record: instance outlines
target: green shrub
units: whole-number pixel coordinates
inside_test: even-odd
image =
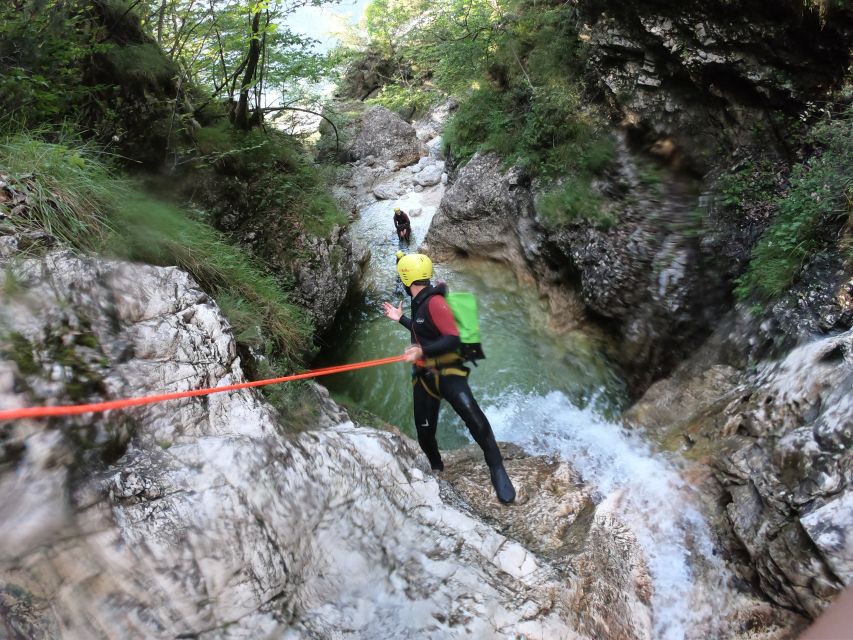
[[[280,132],[256,130],[245,132],[236,130],[226,122],[215,126],[201,128],[196,134],[196,146],[203,155],[195,160],[197,164],[212,164],[221,173],[239,176],[251,182],[250,194],[252,209],[259,211],[278,209],[284,210],[308,232],[318,236],[326,236],[334,226],[347,224],[346,214],[341,211],[331,194],[330,182],[324,171],[309,160],[305,151],[293,138]]]
[[[92,88],[84,86],[81,65],[91,54],[95,42],[84,26],[84,20],[79,6],[72,3],[47,3],[37,0],[25,0],[17,3],[8,2],[0,3],[0,117],[0,127],[6,130],[28,127],[35,127],[71,116],[89,96]]]
[[[394,112],[406,114],[411,113],[423,113],[436,102],[438,94],[428,91],[421,87],[407,86],[394,83],[383,86],[375,97],[368,100],[368,104],[376,104],[384,106]]]
[[[747,271],[737,280],[736,294],[740,300],[751,299],[770,300],[782,294],[796,279],[809,256],[830,245],[838,229],[851,214],[851,202],[853,198],[853,111],[849,110],[844,116],[825,121],[812,130],[808,140],[817,151],[809,159],[795,166],[791,173],[789,189],[776,201],[777,215],[754,249]]]
[[[304,312],[290,303],[283,287],[240,249],[228,243],[223,235],[185,210],[145,195],[141,188],[113,176],[106,165],[88,149],[49,143],[18,135],[0,144],[0,171],[10,174],[16,184],[27,184],[33,205],[30,216],[13,218],[11,222],[16,229],[44,229],[78,250],[97,252],[156,265],[177,266],[189,272],[208,293],[224,302],[223,308],[234,326],[235,335],[259,348],[269,343],[269,350],[293,368],[311,346],[312,327]]]
[[[456,112],[447,123],[443,132],[443,145],[445,153],[452,154],[462,161],[466,161],[483,146],[496,147],[493,141],[490,145],[489,141],[503,132],[503,128],[509,121],[504,108],[505,96],[491,87],[487,86],[474,90],[459,106]]]
[[[720,204],[724,207],[739,209],[745,204],[766,202],[774,199],[775,183],[772,163],[765,159],[748,159],[738,165],[736,170],[725,172],[719,179],[717,189]]]
[[[609,228],[615,221],[612,215],[606,212],[602,198],[593,190],[588,179],[582,176],[575,175],[567,179],[560,185],[542,195],[537,202],[537,211],[548,226],[557,227],[574,221],[589,221],[602,228]]]

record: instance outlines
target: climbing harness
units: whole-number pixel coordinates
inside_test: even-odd
[[[77,415],[87,413],[97,413],[185,398],[204,396],[212,394],[284,383],[292,381],[312,378],[399,362],[403,361],[405,356],[400,355],[356,363],[329,367],[312,370],[302,373],[281,377],[210,388],[133,398],[129,398],[91,404],[36,407],[23,408],[0,411],[0,422],[11,420]]]

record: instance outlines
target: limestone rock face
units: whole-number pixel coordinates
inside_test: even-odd
[[[447,190],[427,236],[426,241],[432,250],[446,250],[491,257],[510,264],[520,265],[525,263],[525,253],[518,236],[517,229],[527,223],[533,223],[533,199],[529,187],[529,179],[518,169],[503,170],[501,158],[494,154],[482,154],[478,153],[461,169],[456,180]]]
[[[416,162],[426,152],[422,148],[415,129],[401,118],[382,106],[374,106],[367,110],[361,118],[360,129],[353,142],[353,154],[356,159],[363,159],[372,155],[379,163],[393,161],[398,167],[407,166]]]
[[[618,156],[609,178],[598,187],[610,196],[617,223],[606,228],[582,219],[552,228],[539,221],[534,187],[519,168],[506,169],[498,155],[477,153],[459,172],[455,182],[448,188],[426,240],[429,250],[442,257],[457,254],[484,257],[511,265],[520,277],[535,280],[551,302],[552,311],[567,329],[585,322],[588,311],[608,320],[615,343],[612,355],[625,371],[633,389],[642,390],[673,367],[690,344],[703,337],[724,299],[725,283],[707,264],[695,237],[687,233],[692,201],[684,195],[684,186],[673,180],[654,193],[638,182],[636,160],[621,141]],[[636,196],[626,203],[626,191]]]
[[[615,357],[625,371],[633,389],[644,390],[653,381],[666,373],[709,333],[716,314],[721,312],[726,300],[726,283],[711,266],[711,257],[702,251],[694,236],[685,232],[690,211],[689,204],[675,191],[633,204],[619,203],[619,221],[607,229],[581,220],[550,231],[547,241],[554,254],[567,261],[575,275],[579,294],[585,306],[599,317],[609,319],[618,343]]]
[[[781,363],[764,363],[752,377],[737,373],[730,367],[718,366],[698,375],[688,373],[689,368],[653,385],[644,398],[626,415],[628,421],[645,426],[668,448],[682,449],[700,462],[712,465],[719,489],[720,517],[751,560],[740,568],[745,578],[756,581],[773,601],[813,617],[822,611],[844,585],[853,583],[853,507],[853,456],[849,455],[853,444],[853,330],[837,336],[824,338],[795,349]]]
[[[378,184],[373,188],[372,192],[376,199],[381,200],[392,200],[398,197],[400,189],[398,184],[392,182],[390,183],[384,183]]]
[[[589,74],[605,92],[616,115],[664,153],[685,156],[700,169],[705,169],[722,143],[732,148],[753,141],[769,145],[779,144],[771,136],[755,141],[755,130],[768,131],[768,114],[781,111],[796,115],[815,96],[834,86],[842,77],[849,60],[849,40],[853,27],[853,14],[848,6],[810,3],[804,5],[770,2],[741,5],[735,10],[724,2],[691,0],[677,3],[661,3],[648,0],[613,1],[583,0],[578,3],[580,23],[586,25],[584,36],[589,44]]]
[[[415,177],[415,182],[423,187],[438,185],[444,172],[444,165],[443,161],[438,163],[425,166]]]
[[[318,332],[323,333],[329,329],[351,290],[358,285],[366,255],[366,248],[352,240],[348,228],[335,226],[327,237],[308,235],[302,236],[300,244],[303,248],[304,256],[295,264],[295,274],[298,286],[293,299],[308,310]]]
[[[505,169],[498,155],[478,153],[459,171],[455,181],[448,186],[425,240],[425,249],[433,256],[443,259],[459,255],[485,258],[508,264],[522,280],[535,282],[548,298],[553,315],[564,329],[577,328],[584,316],[581,304],[568,284],[566,271],[543,254],[544,231],[535,219],[534,202],[529,177],[517,167]]]
[[[396,71],[395,61],[386,58],[376,51],[368,51],[359,59],[353,61],[346,70],[341,84],[342,96],[359,100],[365,100],[379,90]]]

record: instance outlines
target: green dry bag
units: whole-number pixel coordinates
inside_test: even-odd
[[[482,348],[477,303],[475,296],[468,292],[447,292],[445,298],[451,310],[459,330],[461,343],[460,354],[464,360],[474,361],[485,358]]]

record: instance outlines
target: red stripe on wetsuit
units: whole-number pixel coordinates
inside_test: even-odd
[[[427,301],[427,312],[433,325],[441,335],[439,339],[427,344],[421,345],[425,356],[433,357],[454,352],[458,349],[460,344],[458,328],[448,304],[442,295],[432,295]]]

